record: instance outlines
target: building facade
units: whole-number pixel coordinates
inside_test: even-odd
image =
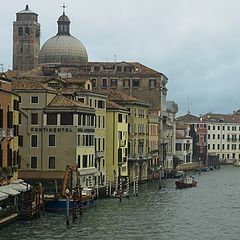
[[[2,73],[0,76],[0,185],[8,183],[12,180],[16,180],[18,177],[18,168],[20,163],[19,158],[20,160],[19,145],[19,136],[18,138],[19,132],[19,103],[20,99],[18,95],[12,91],[12,85],[10,80]]]
[[[20,129],[20,134],[23,140],[22,148],[20,148],[21,156],[21,169],[20,174],[23,179],[38,179],[47,182],[55,180],[61,181],[67,165],[73,166],[77,166],[80,172],[80,182],[81,186],[89,186],[95,184],[97,180],[98,171],[95,167],[95,151],[94,142],[95,134],[94,119],[95,113],[94,109],[87,106],[80,102],[76,102],[65,97],[61,94],[53,89],[47,87],[38,81],[20,80],[14,81],[14,91],[18,93],[21,97],[22,123]]]
[[[128,178],[128,153],[127,149],[128,143],[128,110],[119,105],[111,101],[107,101],[107,118],[106,125],[107,123],[106,148],[107,170],[108,181],[116,188],[118,188],[118,184],[122,180]]]

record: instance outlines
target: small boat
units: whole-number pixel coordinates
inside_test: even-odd
[[[114,192],[111,196],[113,198],[122,198],[129,197],[129,193],[124,191],[122,194]]]
[[[240,159],[236,160],[233,164],[234,167],[240,167],[240,163],[239,160]]]
[[[177,189],[181,189],[185,188],[196,187],[197,185],[197,181],[195,181],[193,177],[186,177],[186,178],[176,181],[175,184]]]

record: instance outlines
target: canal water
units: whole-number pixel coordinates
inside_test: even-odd
[[[15,222],[6,226],[0,230],[0,239],[9,240],[21,239],[25,240],[36,239],[41,240],[64,239],[68,240],[73,239],[144,239],[177,240],[188,240],[192,239],[197,240],[240,240],[240,168],[235,168],[232,166],[225,166],[220,169],[200,174],[192,173],[198,182],[198,186],[194,188],[179,190],[175,189],[174,179],[162,180],[162,189],[158,191],[158,181],[148,183],[140,186],[138,197],[130,196],[130,199],[122,199],[121,203],[116,199],[108,199],[98,200],[97,205],[93,208],[86,210],[81,218],[78,216],[76,223],[70,222],[68,229],[65,224],[65,217],[64,213],[48,213],[39,219],[31,221]]]

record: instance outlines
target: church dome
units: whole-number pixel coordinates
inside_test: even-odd
[[[51,38],[45,42],[40,51],[39,60],[39,64],[45,65],[49,65],[56,64],[64,66],[78,66],[88,61],[88,57],[87,52],[83,44],[75,37],[71,36],[70,31],[70,21],[68,17],[63,12],[63,15],[59,17],[58,22],[57,20],[58,26],[58,31],[57,35]]]

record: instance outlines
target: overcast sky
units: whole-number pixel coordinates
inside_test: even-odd
[[[220,113],[227,113],[240,108],[239,84],[240,68],[240,0],[120,0],[89,0],[85,1],[79,0],[65,0],[67,6],[66,13],[71,21],[71,34],[80,40],[86,47],[90,61],[137,61],[165,74],[168,78],[168,99],[176,102],[179,107],[178,115],[185,114],[189,110],[194,114],[199,115],[210,111]],[[57,19],[62,13],[63,1],[53,0],[43,0],[39,1],[33,0],[7,0],[1,5],[0,24],[0,64],[3,64],[4,70],[12,67],[12,24],[16,17],[16,13],[24,9],[26,4],[29,4],[31,10],[39,14],[39,21],[41,25],[41,46],[49,38],[57,33]]]

